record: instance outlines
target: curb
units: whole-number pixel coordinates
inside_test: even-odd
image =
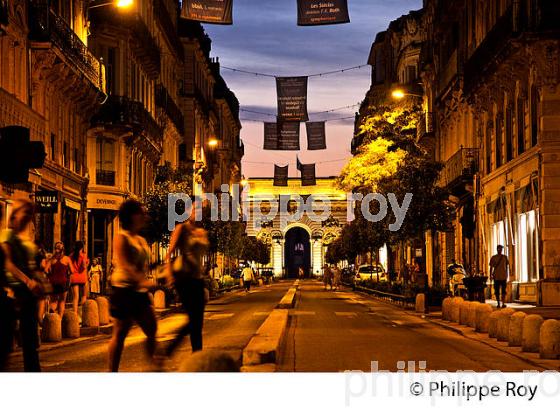
[[[437,325],[447,330],[452,331],[470,340],[476,341],[486,345],[502,352],[508,354],[536,367],[542,368],[544,370],[553,370],[558,371],[560,367],[548,366],[546,364],[537,362],[532,359],[527,357],[521,353],[514,352],[507,349],[505,349],[501,346],[494,343],[490,340],[485,340],[477,337],[473,337],[464,331],[468,329],[474,332],[471,328],[465,327],[465,330],[444,322],[443,319],[430,318],[426,316],[422,315],[413,315],[416,316],[420,316],[425,320],[429,322]]]

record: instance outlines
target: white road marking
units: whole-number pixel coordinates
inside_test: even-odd
[[[347,317],[357,317],[357,313],[355,312],[334,312],[336,316]]]
[[[289,313],[292,315],[299,316],[307,316],[316,315],[316,312],[314,311],[294,311]]]
[[[255,312],[254,311],[253,316],[266,316],[272,313],[270,312],[272,311],[267,311],[269,312]]]
[[[235,313],[225,313],[223,314],[212,314],[205,318],[207,320],[221,320],[230,318],[235,315],[233,314]]]

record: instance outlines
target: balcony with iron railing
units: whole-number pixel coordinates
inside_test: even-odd
[[[115,171],[107,170],[98,170],[100,169],[96,170],[96,184],[98,185],[109,186],[115,186],[116,179],[115,176],[116,175]]]
[[[184,117],[182,112],[168,92],[166,88],[162,84],[158,84],[155,89],[155,100],[156,106],[164,110],[166,114],[175,126],[180,134],[184,134]]]
[[[52,10],[48,8],[47,2],[38,2],[30,4],[29,15],[29,22],[30,28],[29,37],[31,41],[40,42],[50,42],[64,55],[68,63],[73,64],[100,92],[105,92],[105,87],[104,68],[102,64],[91,52],[88,48],[62,17],[56,14]]]
[[[458,195],[464,193],[465,185],[472,182],[474,176],[478,170],[479,148],[461,148],[445,162],[445,166],[440,175],[440,185],[450,190],[453,194]]]
[[[158,77],[161,71],[161,53],[156,41],[142,17],[136,13],[115,13],[113,9],[109,7],[100,7],[98,8],[90,9],[89,14],[91,25],[92,38],[101,33],[115,38],[123,37],[127,40],[130,39],[130,44],[131,50],[142,65],[143,69],[150,78],[154,79]],[[122,30],[128,31],[127,35],[123,35]]]
[[[156,144],[161,143],[163,136],[162,129],[141,102],[133,101],[127,97],[110,95],[105,103],[97,113],[92,117],[92,125],[111,125],[127,127],[137,133],[145,133],[148,138],[153,139]]]

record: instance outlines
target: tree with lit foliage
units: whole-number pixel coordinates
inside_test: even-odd
[[[416,141],[416,128],[422,111],[419,106],[405,103],[372,108],[363,121],[356,137],[362,141],[357,155],[352,158],[343,169],[338,180],[339,186],[345,190],[365,194],[376,192],[386,196],[390,193],[394,193],[400,205],[403,203],[406,194],[411,193],[413,198],[402,226],[397,232],[391,232],[387,226],[395,221],[389,218],[374,224],[357,215],[356,222],[349,225],[348,230],[353,231],[354,243],[361,253],[372,245],[382,246],[384,242],[389,244],[412,239],[420,239],[421,234],[427,230],[444,230],[448,228],[450,210],[446,203],[448,193],[437,184],[440,172],[443,165],[431,159],[429,155]],[[370,211],[375,214],[377,204],[373,200]],[[360,244],[354,241],[366,242]]]
[[[148,218],[147,226],[144,233],[149,243],[158,243],[164,246],[168,246],[171,233],[168,229],[168,195],[174,193],[191,194],[192,188],[190,174],[186,168],[174,168],[168,163],[165,164],[157,168],[154,183],[152,188],[146,192],[142,200],[146,207]],[[176,212],[181,215],[184,211],[185,203],[179,200],[176,204]]]

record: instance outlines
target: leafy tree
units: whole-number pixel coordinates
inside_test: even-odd
[[[148,242],[153,243],[159,243],[163,246],[168,246],[171,232],[168,229],[168,195],[172,193],[183,193],[189,195],[192,193],[192,189],[191,176],[187,169],[183,168],[174,169],[168,162],[166,164],[157,168],[153,187],[144,195],[143,201],[146,206],[147,212],[149,218],[145,233]],[[176,205],[176,211],[180,214],[184,212],[184,203],[178,202]]]

